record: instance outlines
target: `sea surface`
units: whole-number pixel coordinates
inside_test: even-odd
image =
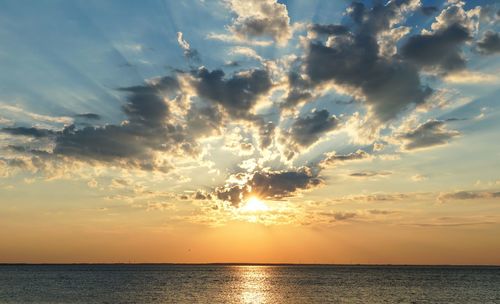
[[[173,265],[1,265],[0,270],[0,303],[465,303],[500,303],[500,267],[450,267],[382,266],[276,266]]]

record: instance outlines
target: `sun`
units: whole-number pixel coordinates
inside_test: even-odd
[[[250,212],[261,212],[269,210],[269,208],[266,204],[256,197],[250,197],[242,208],[243,211]]]

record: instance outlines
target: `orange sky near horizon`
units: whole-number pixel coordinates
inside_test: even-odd
[[[91,230],[85,227],[41,224],[27,227],[20,227],[16,234],[8,234],[3,228],[0,234],[0,262],[5,263],[284,263],[329,264],[464,264],[500,265],[500,244],[498,240],[499,224],[495,228],[478,226],[473,230],[461,226],[438,227],[405,227],[393,225],[372,223],[360,224],[342,224],[329,228],[298,226],[267,226],[257,223],[234,222],[222,227],[185,226],[177,227],[153,228],[112,227],[108,230]]]
[[[166,0],[139,1],[100,0],[17,1],[0,1],[0,263],[290,263],[333,264],[457,264],[500,265],[500,1],[496,0],[396,0],[333,1],[329,0]]]

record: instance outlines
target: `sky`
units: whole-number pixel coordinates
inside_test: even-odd
[[[26,2],[3,0],[0,21],[0,262],[58,263],[77,262],[138,262],[201,263],[220,262],[283,263],[500,264],[500,5],[496,0],[464,1],[396,0],[392,1],[268,0],[150,0],[146,1],[50,0]]]

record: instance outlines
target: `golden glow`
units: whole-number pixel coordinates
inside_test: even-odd
[[[238,266],[233,269],[237,272],[238,282],[239,284],[234,288],[240,291],[240,297],[243,301],[243,303],[272,303],[277,301],[272,301],[272,286],[267,282],[271,276],[270,267],[264,266]]]
[[[255,213],[260,212],[268,211],[270,209],[269,208],[266,204],[256,197],[250,197],[242,208],[242,211]]]

